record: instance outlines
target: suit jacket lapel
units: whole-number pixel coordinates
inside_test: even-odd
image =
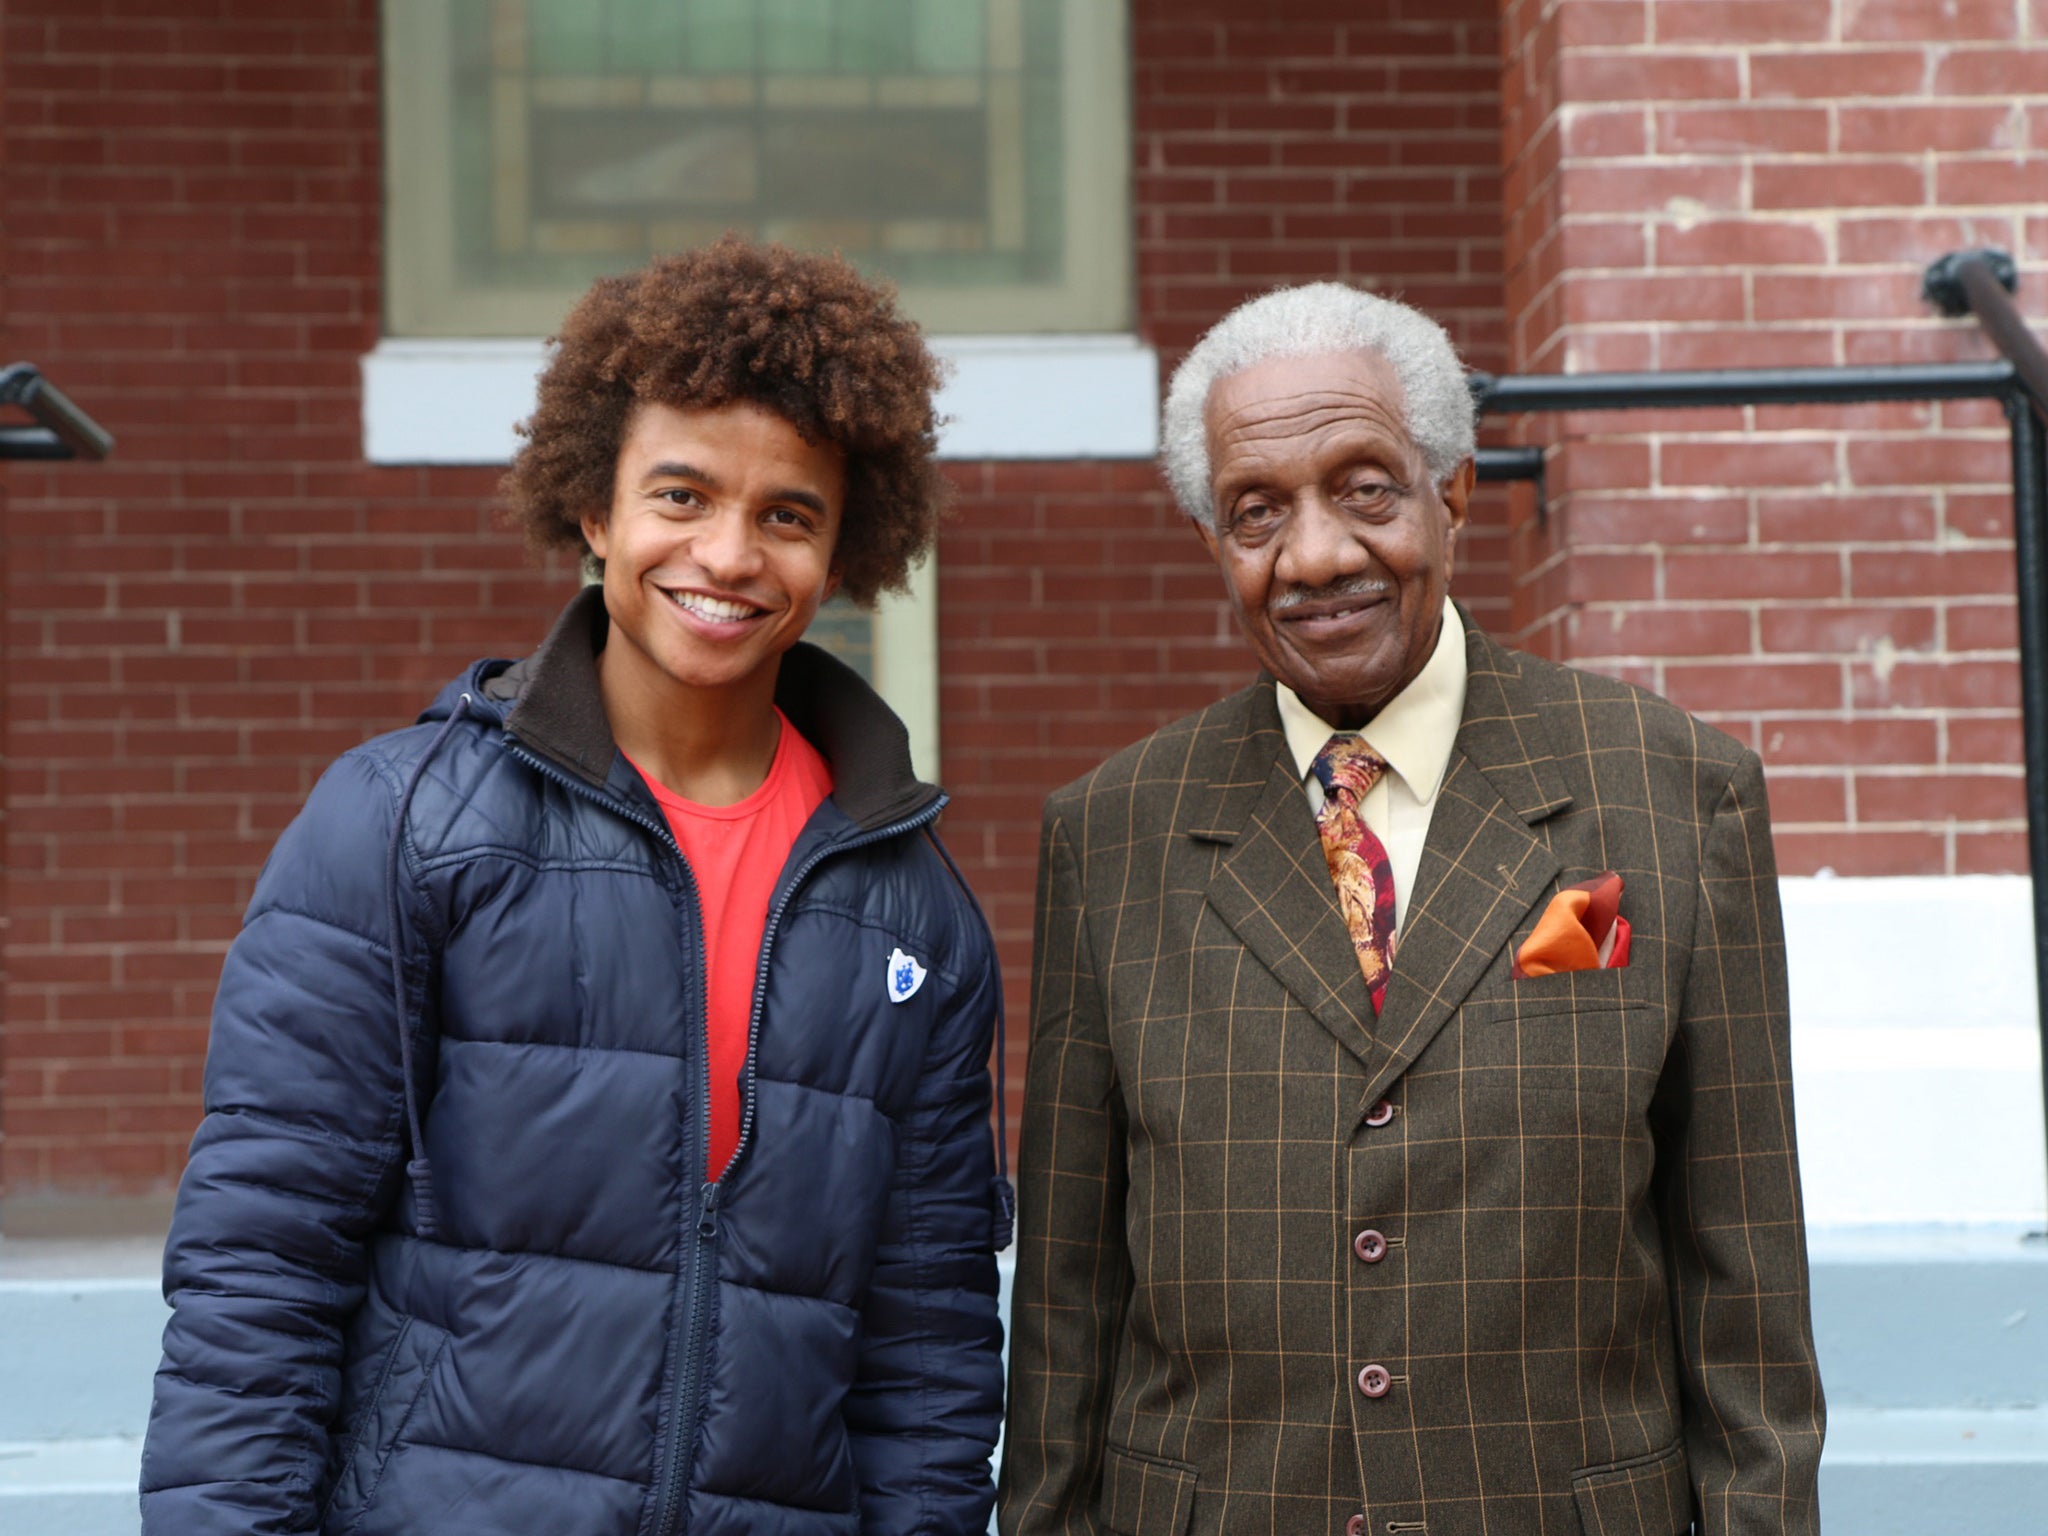
[[[1376,1064],[1362,1105],[1370,1105],[1413,1063],[1511,938],[1524,915],[1557,877],[1561,864],[1534,826],[1572,803],[1570,794],[1514,657],[1468,624],[1468,673],[1465,709],[1451,762],[1431,819],[1417,878],[1417,899],[1408,912],[1376,1032],[1389,1049]]]
[[[1370,999],[1332,887],[1321,844],[1279,722],[1271,679],[1264,678],[1245,694],[1243,728],[1219,756],[1220,770],[1188,825],[1193,838],[1233,845],[1217,866],[1206,893],[1210,905],[1250,951],[1349,1053],[1370,1070],[1374,1057]]]

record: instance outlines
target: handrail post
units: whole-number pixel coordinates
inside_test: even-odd
[[[2034,956],[2044,1106],[2048,1106],[2048,526],[2048,439],[2037,404],[2024,389],[2014,389],[2004,400],[2010,426],[2013,476],[2013,516],[2020,637],[2021,686],[2030,872],[2034,921]]]
[[[2029,863],[2034,919],[2034,955],[2044,1112],[2048,1118],[2048,438],[2044,438],[2044,422],[2048,422],[2048,353],[2011,298],[2018,285],[2018,268],[2008,252],[1987,248],[1949,252],[1928,267],[1923,276],[1923,297],[1949,317],[1973,315],[1984,334],[2012,366],[2016,377],[2002,399],[2011,430],[2013,513]]]

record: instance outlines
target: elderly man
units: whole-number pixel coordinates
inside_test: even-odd
[[[1502,649],[1447,599],[1474,474],[1473,414],[1461,367],[1441,328],[1408,308],[1328,283],[1266,295],[1219,322],[1178,370],[1166,406],[1166,472],[1223,578],[1264,674],[1246,690],[1152,735],[1050,798],[1043,829],[1002,1518],[1010,1533],[1631,1534],[1813,1532],[1823,1411],[1811,1339],[1791,1095],[1782,937],[1762,774],[1755,754],[1642,690]]]

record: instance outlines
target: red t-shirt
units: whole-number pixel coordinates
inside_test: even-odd
[[[756,974],[771,898],[790,851],[811,814],[830,794],[834,783],[824,758],[777,710],[781,733],[767,777],[756,791],[730,806],[706,806],[680,798],[641,769],[694,876],[704,937],[707,1050],[710,1090],[708,1177],[721,1175],[739,1144],[741,1111],[740,1078],[745,1064]]]

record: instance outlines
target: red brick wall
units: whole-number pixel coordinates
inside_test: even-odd
[[[1918,299],[1920,270],[1950,249],[1989,243],[2019,256],[2024,308],[2048,316],[2048,6],[2006,0],[1788,5],[1732,0],[1509,0],[1504,94],[1509,350],[1518,371],[1574,371],[1877,363],[1993,356],[1971,324],[1938,320]],[[2025,871],[2008,462],[2002,417],[1985,402],[1530,418],[1517,425],[1528,440],[1555,442],[1547,522],[1521,517],[1513,534],[1514,625],[1540,650],[1645,682],[1752,742],[1766,756],[1783,870],[1874,874]]]
[[[1474,0],[1251,4],[1244,0],[1139,0],[1132,6],[1136,134],[1134,154],[1140,306],[1149,335],[1177,355],[1229,306],[1271,285],[1336,277],[1404,297],[1440,318],[1475,364],[1492,367],[1502,360],[1498,138],[1499,64],[1495,5]]]
[[[517,654],[535,639],[569,586],[565,571],[536,572],[492,521],[490,472],[374,468],[361,462],[357,363],[379,336],[378,84],[373,0],[135,4],[130,0],[14,0],[0,34],[8,69],[0,211],[11,237],[6,352],[35,359],[119,437],[114,462],[8,470],[6,609],[8,940],[0,1174],[12,1195],[148,1191],[174,1180],[193,1124],[212,983],[263,854],[328,760],[361,738],[407,720],[440,682],[477,653]],[[1143,330],[1174,358],[1223,307],[1273,284],[1338,275],[1404,292],[1442,314],[1476,363],[1501,365],[1492,0],[1376,6],[1267,5],[1135,4],[1137,286]],[[1022,1062],[1033,854],[1043,793],[1159,722],[1216,696],[1249,675],[1214,573],[1145,465],[958,465],[961,505],[940,550],[944,774],[958,794],[946,828],[1000,930]],[[1504,619],[1507,559],[1498,501],[1470,540],[1460,591]]]
[[[492,474],[373,469],[361,463],[357,359],[379,335],[377,82],[373,6],[358,4],[144,6],[63,2],[12,5],[6,19],[10,352],[35,359],[118,437],[111,464],[14,468],[7,519],[9,911],[4,1173],[11,1192],[148,1190],[175,1178],[193,1125],[212,985],[259,863],[327,760],[365,736],[405,721],[466,656],[523,649],[568,583],[533,570],[488,518]]]

